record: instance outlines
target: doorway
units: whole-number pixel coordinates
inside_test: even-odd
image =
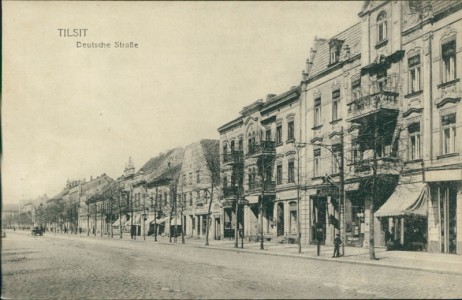
[[[456,216],[457,208],[457,192],[456,188],[448,184],[443,186],[439,188],[439,210],[440,214],[441,242],[441,253],[457,254],[457,220]]]
[[[277,205],[277,236],[283,236],[284,234],[284,203],[280,202]]]

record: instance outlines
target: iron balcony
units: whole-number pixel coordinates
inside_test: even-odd
[[[250,144],[248,147],[248,151],[247,156],[258,157],[256,156],[267,155],[275,155],[276,153],[275,145],[276,145],[274,141],[262,141],[258,143]]]

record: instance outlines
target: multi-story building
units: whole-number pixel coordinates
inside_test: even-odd
[[[461,140],[456,134],[461,123],[457,116],[461,111],[460,101],[461,91],[459,80],[461,55],[457,46],[461,36],[462,4],[458,1],[365,1],[360,15],[360,22],[330,39],[316,41],[302,86],[307,107],[306,126],[308,164],[307,169],[310,214],[310,240],[317,238],[316,231],[320,223],[325,243],[332,242],[333,234],[344,224],[348,244],[368,246],[371,241],[376,245],[384,245],[391,237],[396,245],[409,249],[420,249],[448,253],[460,253],[461,241],[461,204],[461,161],[459,156]],[[343,148],[344,157],[345,214],[341,216],[338,189],[340,182],[338,158]]]
[[[219,144],[219,140],[203,140],[186,146],[182,163],[177,191],[179,208],[184,218],[185,234],[188,236],[201,238],[206,236],[207,230],[207,221],[209,221],[209,238],[219,239],[224,235],[224,231],[222,213],[222,206],[219,200],[222,194],[220,182],[220,167]],[[210,218],[208,218],[209,211],[210,206]]]
[[[259,100],[243,108],[239,117],[219,128],[222,163],[222,178],[224,198],[228,200],[224,202],[224,236],[234,236],[237,222],[244,236],[253,239],[260,239],[262,234],[264,239],[296,239],[298,230],[297,216],[298,190],[300,186],[300,181],[304,163],[300,161],[300,154],[297,147],[302,140],[302,132],[300,127],[302,111],[299,99],[300,91],[299,87],[294,87],[279,95],[268,94],[266,101]],[[242,209],[240,204],[246,204]]]
[[[340,229],[340,198],[338,186],[341,180],[341,169],[340,162],[342,151],[345,145],[344,140],[348,117],[347,106],[351,97],[350,85],[356,86],[360,77],[361,39],[361,24],[358,23],[329,39],[316,38],[308,61],[302,84],[302,98],[306,103],[306,112],[303,129],[305,129],[307,145],[304,153],[307,157],[307,164],[305,173],[308,199],[306,204],[308,213],[303,226],[303,236],[307,242],[321,241],[321,243],[329,244],[333,242],[335,235]],[[359,209],[356,203],[351,203],[349,197],[346,204],[346,215],[352,216]],[[361,225],[357,220],[352,226]],[[359,240],[359,232],[354,238]],[[326,182],[326,174],[330,180]]]

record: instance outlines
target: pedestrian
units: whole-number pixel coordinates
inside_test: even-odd
[[[342,241],[340,237],[340,234],[337,234],[335,239],[334,242],[334,252],[332,258],[337,257],[341,256],[340,255],[339,252],[340,246],[342,243]]]

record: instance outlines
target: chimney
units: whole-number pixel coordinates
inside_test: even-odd
[[[275,94],[267,94],[266,98],[266,102],[267,102],[272,98],[276,96]]]

